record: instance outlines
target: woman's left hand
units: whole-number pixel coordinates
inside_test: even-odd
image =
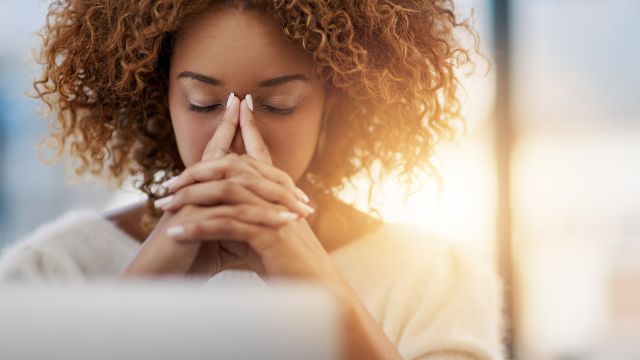
[[[328,254],[310,227],[305,218],[299,217],[279,227],[247,222],[226,215],[224,216],[213,216],[205,220],[180,224],[184,230],[178,235],[174,235],[175,240],[181,242],[204,242],[219,241],[227,244],[231,241],[247,243],[258,255],[260,263],[260,275],[267,277],[278,277],[301,278],[318,281],[333,286],[343,286],[344,282],[333,265]],[[247,153],[237,158],[244,161],[264,174],[269,174],[274,181],[291,185],[293,182],[284,171],[274,167],[268,149],[255,124],[253,114],[248,108],[245,99],[240,103],[240,126]],[[173,192],[196,183],[194,176],[190,176],[188,168],[179,176],[180,180],[173,183],[170,191]],[[202,171],[201,163],[198,179],[199,183],[218,180],[220,171]],[[212,174],[212,179],[203,179],[201,174]]]

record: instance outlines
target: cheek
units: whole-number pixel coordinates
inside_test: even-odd
[[[185,166],[188,167],[200,161],[205,147],[215,130],[215,121],[211,119],[205,119],[198,118],[185,109],[184,111],[171,111],[171,119],[175,134],[176,140],[181,158]]]
[[[299,116],[290,118],[287,122],[264,124],[260,129],[271,154],[274,166],[279,168],[288,173],[295,182],[304,171],[308,165],[314,152],[318,137],[319,131],[319,116],[301,115]]]

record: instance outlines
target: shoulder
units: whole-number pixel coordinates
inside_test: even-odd
[[[359,251],[363,251],[363,257],[372,257],[370,266],[378,265],[380,275],[379,282],[371,286],[376,290],[369,292],[368,305],[382,323],[385,332],[406,359],[419,359],[428,354],[465,354],[472,359],[500,359],[504,358],[502,346],[502,285],[491,257],[486,252],[465,243],[457,243],[423,229],[419,226],[387,222]]]
[[[104,217],[102,213],[89,209],[74,209],[63,214],[53,220],[38,227],[26,236],[18,240],[5,248],[0,256],[0,280],[5,281],[12,280],[31,281],[65,279],[82,279],[92,275],[103,275],[114,271],[130,258],[138,246],[137,242]]]
[[[494,263],[488,252],[474,244],[457,242],[435,233],[429,231],[419,226],[396,223],[386,223],[384,231],[380,232],[379,246],[388,250],[388,254],[401,259],[404,265],[403,270],[404,275],[415,271],[416,276],[425,276],[432,280],[445,280],[449,284],[457,284],[462,285],[467,281],[480,280],[493,282],[494,287],[500,286]]]
[[[482,256],[480,252],[449,240],[418,225],[386,222],[378,228],[355,242],[335,252],[335,256],[341,260],[372,266],[374,263],[385,270],[384,275],[394,276],[409,271],[417,271],[418,269],[435,268],[454,270],[451,266],[455,264],[461,265],[469,264],[465,267],[487,266],[488,261],[486,256]]]

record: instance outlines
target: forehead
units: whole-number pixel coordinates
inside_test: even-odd
[[[279,76],[290,73],[301,73],[313,78],[313,58],[283,34],[281,26],[274,20],[260,12],[229,9],[216,9],[191,19],[183,27],[177,37],[171,63],[173,76],[182,71],[195,71],[219,78],[235,87],[254,86],[257,80]]]

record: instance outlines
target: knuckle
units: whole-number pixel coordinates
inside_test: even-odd
[[[282,184],[289,187],[295,187],[295,184],[288,174],[278,169],[275,174],[277,180]]]
[[[278,195],[280,199],[281,200],[286,202],[297,201],[296,197],[286,188],[282,186],[278,186]]]
[[[236,206],[234,210],[235,211],[235,215],[240,218],[246,218],[250,217],[252,213],[252,209],[249,206],[245,205],[238,205],[240,206]]]
[[[181,211],[184,213],[189,214],[194,214],[197,209],[195,205],[191,204],[186,204],[186,205],[182,207]]]
[[[215,176],[220,172],[226,172],[226,168],[224,160],[217,159],[213,159],[202,163],[200,166],[202,166],[202,173],[207,175],[205,176],[209,177],[213,177]]]
[[[198,167],[201,172],[202,173],[210,174],[215,168],[216,161],[211,159],[208,159],[198,164]]]
[[[178,174],[174,176],[178,176],[183,179],[190,178],[188,177],[192,175],[191,174],[192,168],[191,167],[187,167]]]
[[[205,226],[200,222],[196,222],[192,223],[190,227],[191,227],[190,231],[192,236],[202,236],[205,231]]]
[[[254,177],[255,176],[250,175],[246,175],[242,177],[239,177],[239,184],[240,184],[247,188],[253,188],[257,185],[259,184],[259,180]]]
[[[238,174],[238,176],[244,179],[252,179],[261,178],[261,175],[253,169],[249,167],[248,167]]]
[[[174,203],[179,204],[184,203],[187,198],[187,192],[189,191],[188,186],[177,191],[174,195]]]
[[[286,206],[278,204],[274,204],[276,205],[273,205],[273,210],[276,212],[285,211],[289,211],[290,213],[291,209]]]
[[[189,204],[187,204],[181,207],[176,215],[180,218],[184,220],[190,220],[194,218],[197,211],[197,210],[196,206]]]
[[[222,168],[221,164],[218,161],[214,160],[210,160],[205,162],[201,165],[203,170],[203,173],[207,174],[210,178],[216,175],[220,168]]]
[[[293,202],[293,197],[288,193],[290,192],[283,190],[285,189],[278,189],[276,195],[276,201],[280,203],[290,203],[292,200]]]
[[[204,153],[208,157],[214,158],[218,157],[225,152],[224,151],[224,150],[219,147],[211,143],[206,146]]]
[[[230,154],[229,154],[223,158],[221,162],[222,166],[226,169],[232,169],[235,164],[236,163],[234,155]]]
[[[289,176],[285,174],[284,176],[283,174],[284,181],[283,179],[283,184],[288,187],[292,189],[296,188],[297,187],[294,181]]]
[[[254,158],[247,154],[243,154],[241,155],[240,156],[240,160],[241,160],[246,163],[250,165],[254,160]]]
[[[229,182],[245,187],[251,186],[250,185],[250,181],[251,181],[248,177],[239,175],[240,176],[235,176],[231,178],[229,178]]]
[[[223,181],[220,185],[220,186],[219,190],[222,196],[227,195],[236,191],[238,184],[234,181],[236,180],[225,180],[227,181]]]
[[[258,144],[256,148],[256,151],[261,154],[268,153],[269,153],[268,147],[266,145],[262,144]]]
[[[184,194],[185,188],[183,188],[179,190],[174,194],[173,195],[173,203],[178,204],[182,204],[185,198]]]

